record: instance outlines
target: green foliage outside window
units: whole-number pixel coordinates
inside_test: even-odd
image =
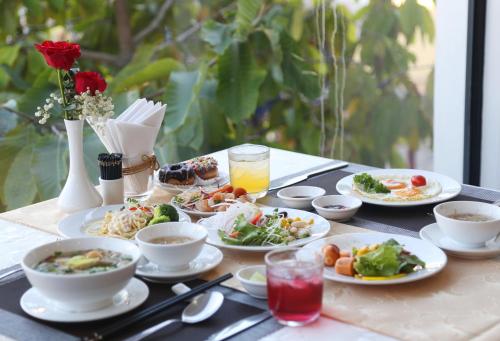
[[[387,0],[354,1],[356,11],[332,1],[315,1],[310,6],[299,0],[178,1],[168,0],[113,0],[50,0],[42,1],[0,0],[0,168],[0,212],[57,196],[63,185],[67,172],[67,146],[62,118],[40,127],[33,114],[37,107],[57,86],[57,79],[32,45],[45,39],[77,41],[82,47],[80,70],[99,70],[110,84],[107,93],[113,97],[117,115],[140,96],[168,103],[167,115],[155,149],[161,162],[177,161],[245,142],[261,143],[276,147],[378,166],[413,166],[414,154],[422,140],[431,137],[432,107],[432,72],[425,91],[419,91],[407,72],[416,59],[409,48],[419,35],[430,44],[434,38],[434,26],[431,14],[415,0],[406,0],[400,7]],[[93,179],[97,179],[96,156],[105,149],[88,127],[85,142],[87,167]],[[406,161],[395,148],[401,143],[408,145],[409,155]]]

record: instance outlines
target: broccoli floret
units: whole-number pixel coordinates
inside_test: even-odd
[[[152,225],[161,223],[170,222],[170,220],[168,216],[158,216],[160,217],[155,217],[150,221],[148,225]]]
[[[160,204],[154,208],[154,216],[155,218],[159,217],[164,216],[169,218],[169,221],[175,222],[179,221],[179,216],[177,211],[173,206],[166,204]]]

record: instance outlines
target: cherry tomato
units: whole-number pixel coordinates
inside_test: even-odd
[[[222,187],[208,194],[212,196],[216,193],[232,193],[233,191],[233,187],[229,184],[227,184]]]
[[[136,211],[137,209],[137,207],[130,207],[129,210],[132,211]]]
[[[417,176],[412,176],[411,181],[412,185],[416,187],[425,186],[426,184],[426,179],[424,176],[420,175],[415,175]]]
[[[233,193],[236,198],[238,198],[243,195],[247,194],[247,191],[243,188],[235,188],[233,192]]]
[[[230,185],[226,185],[221,189],[224,189],[220,192],[228,193],[232,193],[233,191],[233,187]]]

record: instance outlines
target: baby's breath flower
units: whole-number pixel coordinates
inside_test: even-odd
[[[94,97],[89,90],[74,97],[75,101],[79,104],[79,108],[81,111],[81,117],[86,119],[89,123],[94,129],[99,131],[104,135],[104,126],[107,120],[113,116],[114,112],[114,106],[111,98],[104,95],[98,91],[96,91]]]
[[[50,111],[54,108],[54,104],[57,100],[57,96],[53,93],[48,96],[50,97],[45,100],[46,105],[45,103],[42,108],[38,105],[37,110],[34,114],[35,117],[39,117],[41,118],[37,121],[41,124],[45,124],[47,121],[51,116]]]

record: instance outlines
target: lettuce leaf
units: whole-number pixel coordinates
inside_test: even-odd
[[[356,256],[356,260],[354,264],[354,268],[358,274],[366,276],[391,276],[399,273],[400,267],[399,254],[400,252],[396,246],[384,243],[378,248],[361,256]]]
[[[274,235],[270,236],[266,228],[257,226],[250,223],[246,220],[243,214],[242,214],[237,217],[235,221],[235,225],[233,231],[239,232],[237,237],[231,237],[223,231],[219,229],[218,234],[222,241],[228,244],[233,245],[263,245],[265,242],[271,244],[279,244],[284,242],[283,238],[278,235]]]
[[[366,276],[390,276],[402,273],[408,273],[413,272],[416,266],[420,266],[425,267],[425,263],[416,256],[402,251],[404,247],[395,240],[391,239],[381,244],[376,250],[367,253],[361,256],[356,256],[354,267],[357,273]]]

